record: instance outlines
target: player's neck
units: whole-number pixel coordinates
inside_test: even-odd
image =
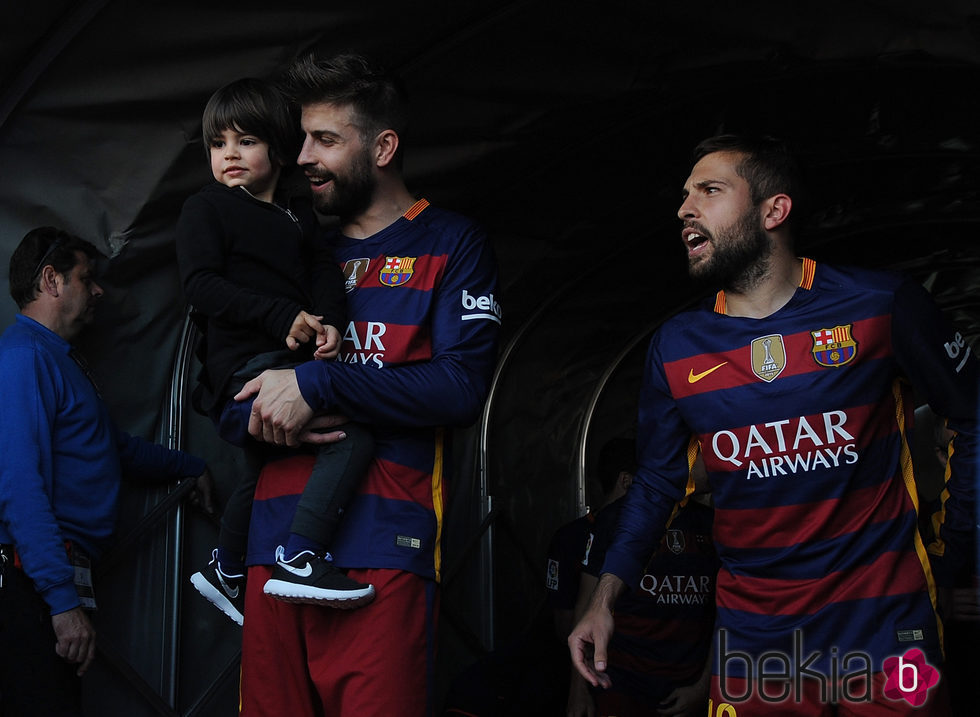
[[[416,200],[409,192],[400,177],[380,183],[374,197],[368,207],[358,215],[344,223],[341,230],[344,235],[356,239],[365,239],[383,230],[399,219],[415,204]]]
[[[788,250],[777,250],[769,259],[768,269],[760,279],[741,289],[725,289],[726,313],[731,316],[761,319],[772,315],[788,303],[800,285],[804,263]]]

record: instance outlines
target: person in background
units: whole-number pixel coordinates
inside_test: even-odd
[[[212,482],[203,460],[123,433],[115,426],[84,361],[72,343],[93,320],[96,305],[103,292],[95,274],[95,260],[101,255],[91,243],[56,228],[42,227],[28,232],[9,258],[9,292],[21,311],[0,338],[0,370],[7,386],[0,407],[0,714],[24,716],[81,715],[81,680],[95,657],[95,632],[90,615],[96,605],[91,569],[111,540],[116,523],[121,478],[125,473],[149,482],[192,478],[205,511],[212,513]]]
[[[715,612],[715,584],[719,561],[711,537],[713,513],[703,463],[699,454],[694,460],[685,499],[680,503],[659,545],[645,565],[641,578],[615,604],[615,630],[609,644],[609,688],[589,690],[589,685],[575,669],[571,675],[567,714],[571,717],[676,717],[703,715],[707,708],[711,649]],[[581,618],[599,578],[606,552],[612,540],[626,494],[600,512],[582,572],[576,618]],[[631,442],[632,451],[629,470],[635,472],[635,442]]]
[[[547,555],[545,583],[548,601],[553,613],[555,625],[555,633],[563,643],[574,626],[575,607],[578,600],[582,568],[588,561],[597,515],[607,506],[625,495],[635,471],[635,441],[625,438],[615,438],[606,442],[600,450],[596,471],[603,493],[599,507],[559,527],[550,541]]]

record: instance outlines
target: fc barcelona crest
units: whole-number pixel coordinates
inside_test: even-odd
[[[812,352],[815,360],[819,365],[827,367],[839,367],[847,364],[853,360],[857,352],[858,344],[851,335],[853,323],[809,332],[813,339],[813,345]]]
[[[342,270],[345,277],[345,289],[348,294],[355,289],[363,276],[366,274],[370,261],[368,258],[351,259],[345,263]]]
[[[763,381],[770,382],[780,375],[786,365],[786,353],[782,335],[777,334],[757,338],[753,340],[750,347],[751,355],[751,362],[753,373]]]
[[[386,256],[384,263],[379,274],[379,280],[381,284],[392,287],[401,286],[407,283],[412,278],[414,264],[417,258],[415,257],[394,257]]]

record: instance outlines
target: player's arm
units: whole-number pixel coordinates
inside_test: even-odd
[[[466,425],[477,418],[487,393],[495,364],[500,321],[499,308],[472,309],[465,298],[489,298],[497,293],[496,266],[486,237],[480,232],[475,234],[448,261],[443,279],[437,288],[431,318],[431,359],[413,364],[380,368],[372,365],[309,363],[297,368],[298,382],[304,398],[314,409],[343,414],[356,421],[408,426]]]
[[[637,470],[621,508],[617,527],[606,553],[602,571],[615,574],[629,585],[637,584],[646,561],[657,547],[677,504],[684,499],[691,471],[688,454],[692,431],[685,423],[671,394],[662,365],[659,346],[662,336],[658,330],[651,342],[640,392],[637,429]]]
[[[208,469],[204,460],[180,450],[171,449],[120,430],[113,424],[117,449],[119,453],[120,464],[125,475],[149,482],[163,482],[184,478],[201,478]]]
[[[54,513],[50,498],[53,490],[52,435],[57,415],[57,379],[49,366],[27,347],[7,348],[0,356],[0,371],[8,383],[0,410],[0,517],[18,552],[24,570],[55,615],[81,606],[74,583],[74,570],[67,557],[63,535]]]
[[[573,662],[569,682],[569,692],[567,700],[566,713],[567,717],[592,717],[595,713],[595,701],[589,689],[587,681],[577,666]],[[573,624],[577,625],[585,615],[592,595],[599,580],[595,576],[583,571],[580,575],[579,590],[573,614]],[[573,630],[569,630],[569,635]]]
[[[608,645],[614,631],[613,607],[616,601],[627,589],[626,583],[616,575],[606,573],[601,576],[592,593],[582,617],[568,638],[568,642],[574,667],[588,683],[596,687],[608,688],[611,683],[606,671],[608,663]]]
[[[918,394],[922,395],[936,414],[945,418],[954,435],[949,447],[949,459],[938,513],[933,519],[938,528],[938,538],[929,548],[939,584],[950,586],[956,572],[972,567],[976,549],[976,507],[978,483],[978,454],[977,393],[980,386],[976,359],[971,348],[949,322],[923,288],[907,281],[897,292],[893,311],[892,330],[896,359]]]
[[[431,319],[431,358],[417,363],[380,368],[376,366],[330,362],[309,362],[292,371],[267,372],[247,384],[235,399],[244,402],[257,395],[250,412],[249,431],[253,436],[294,445],[303,426],[315,412],[346,415],[353,421],[400,426],[466,425],[476,419],[486,397],[495,364],[500,317],[498,306],[475,312],[466,299],[470,296],[488,300],[496,291],[496,266],[484,234],[475,231],[459,252],[451,257],[435,296]]]

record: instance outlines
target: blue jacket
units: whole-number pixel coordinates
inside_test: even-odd
[[[80,605],[73,581],[74,571],[66,556],[65,541],[70,541],[96,559],[109,543],[116,522],[121,473],[126,470],[150,481],[198,475],[206,468],[202,460],[119,432],[92,382],[71,355],[72,345],[32,319],[18,313],[15,323],[0,336],[0,374],[4,382],[4,399],[0,404],[0,543],[14,544],[26,573],[55,615]]]

